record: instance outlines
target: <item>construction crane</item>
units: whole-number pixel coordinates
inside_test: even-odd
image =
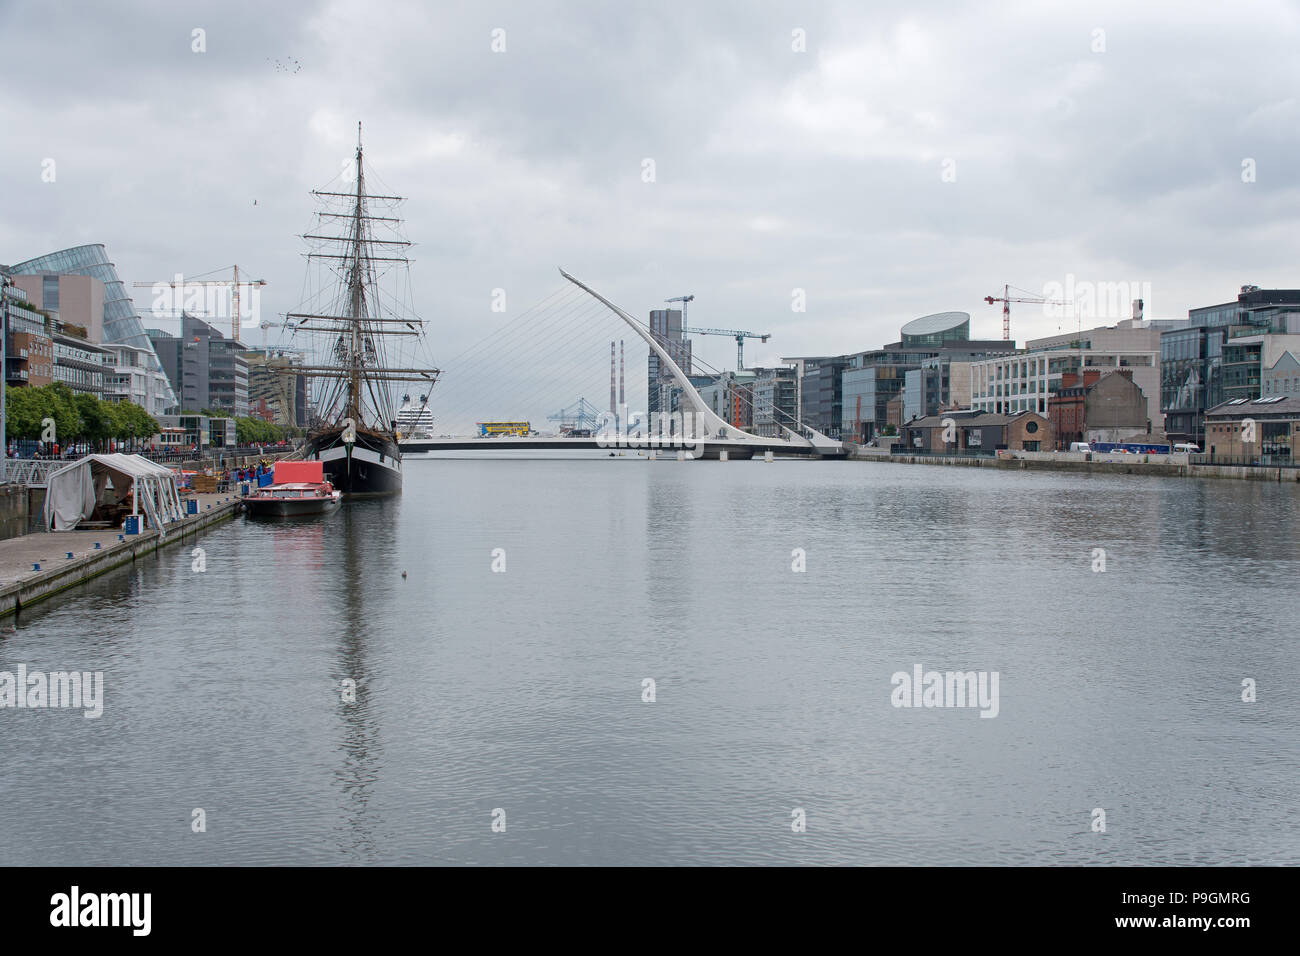
[[[682,323],[684,327],[687,322],[687,305],[696,297],[692,294],[666,299],[666,303],[680,302],[682,305]]]
[[[133,286],[137,287],[154,288],[160,285],[165,285],[174,288],[179,284],[183,287],[190,285],[231,287],[233,312],[232,321],[232,339],[239,342],[240,313],[240,292],[241,284],[239,276],[239,267],[236,265],[231,267],[233,271],[234,280],[191,280],[178,276],[180,283],[174,280],[169,282],[146,282],[136,281]],[[265,280],[245,280],[242,285],[261,287],[267,284]]]
[[[737,345],[737,372],[741,371],[744,367],[743,360],[743,342],[745,338],[759,338],[764,344],[770,338],[770,334],[762,334],[739,330],[692,328],[688,328],[687,309],[688,304],[696,297],[692,294],[666,299],[666,303],[680,302],[682,306],[682,334],[727,335],[735,338]]]
[[[1009,306],[1011,302],[1035,304],[1049,304],[1065,306],[1071,304],[1067,301],[1034,296],[1024,290],[1004,285],[1004,293],[1003,297],[986,296],[985,300],[989,305],[998,302],[1003,303],[1003,340],[1010,341],[1010,313]],[[1013,290],[1020,292],[1025,292],[1025,297],[1011,297],[1009,293]]]
[[[683,326],[682,330],[683,334],[724,335],[734,337],[737,344],[737,372],[744,369],[743,357],[743,343],[745,338],[755,338],[766,344],[771,335],[738,330],[702,328],[688,328]]]

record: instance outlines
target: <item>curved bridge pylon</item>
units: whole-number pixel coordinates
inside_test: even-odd
[[[707,446],[713,442],[736,452],[786,451],[831,456],[844,455],[842,444],[798,422],[801,432],[781,425],[786,439],[764,439],[729,424],[709,408],[683,371],[644,324],[593,289],[561,268],[561,275],[601,303],[626,323],[657,355],[690,404],[694,413],[688,422],[683,415],[684,437],[705,447],[705,457],[715,457],[707,453]]]

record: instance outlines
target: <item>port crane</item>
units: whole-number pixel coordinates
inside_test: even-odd
[[[232,291],[232,339],[239,342],[240,314],[240,286],[261,287],[267,285],[266,280],[245,280],[241,284],[239,274],[239,267],[236,265],[231,267],[233,271],[233,280],[193,280],[178,276],[179,282],[175,280],[164,282],[134,282],[135,287],[153,288],[162,285],[174,288],[179,284],[182,288],[189,285],[230,287]]]
[[[1007,284],[1004,288],[1003,297],[985,296],[985,300],[989,305],[999,302],[1003,303],[1003,340],[1010,341],[1010,313],[1009,304],[1012,302],[1034,304],[1049,304],[1065,306],[1070,305],[1068,301],[1034,296],[1024,290],[1012,287]],[[1011,290],[1025,293],[1025,297],[1010,297]]]
[[[575,431],[584,432],[588,435],[594,434],[598,424],[600,412],[593,403],[587,401],[584,397],[580,397],[577,402],[547,416],[547,420],[559,422],[561,435]]]

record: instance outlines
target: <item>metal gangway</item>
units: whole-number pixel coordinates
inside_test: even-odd
[[[24,485],[31,487],[47,487],[49,474],[71,462],[58,459],[9,459],[5,462],[4,483]]]

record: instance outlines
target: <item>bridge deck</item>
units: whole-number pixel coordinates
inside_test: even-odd
[[[726,450],[729,458],[740,460],[763,454],[770,449],[774,455],[806,457],[842,457],[846,454],[842,447],[830,450],[797,445],[778,439],[765,439],[755,436],[752,441],[708,440],[691,441],[630,438],[624,441],[612,439],[530,436],[526,437],[461,438],[455,437],[401,441],[400,446],[404,454],[444,451],[502,452],[528,450],[598,450],[617,453],[633,451],[648,452],[653,449],[660,456],[675,456],[680,449],[697,458],[717,459],[721,451]]]

